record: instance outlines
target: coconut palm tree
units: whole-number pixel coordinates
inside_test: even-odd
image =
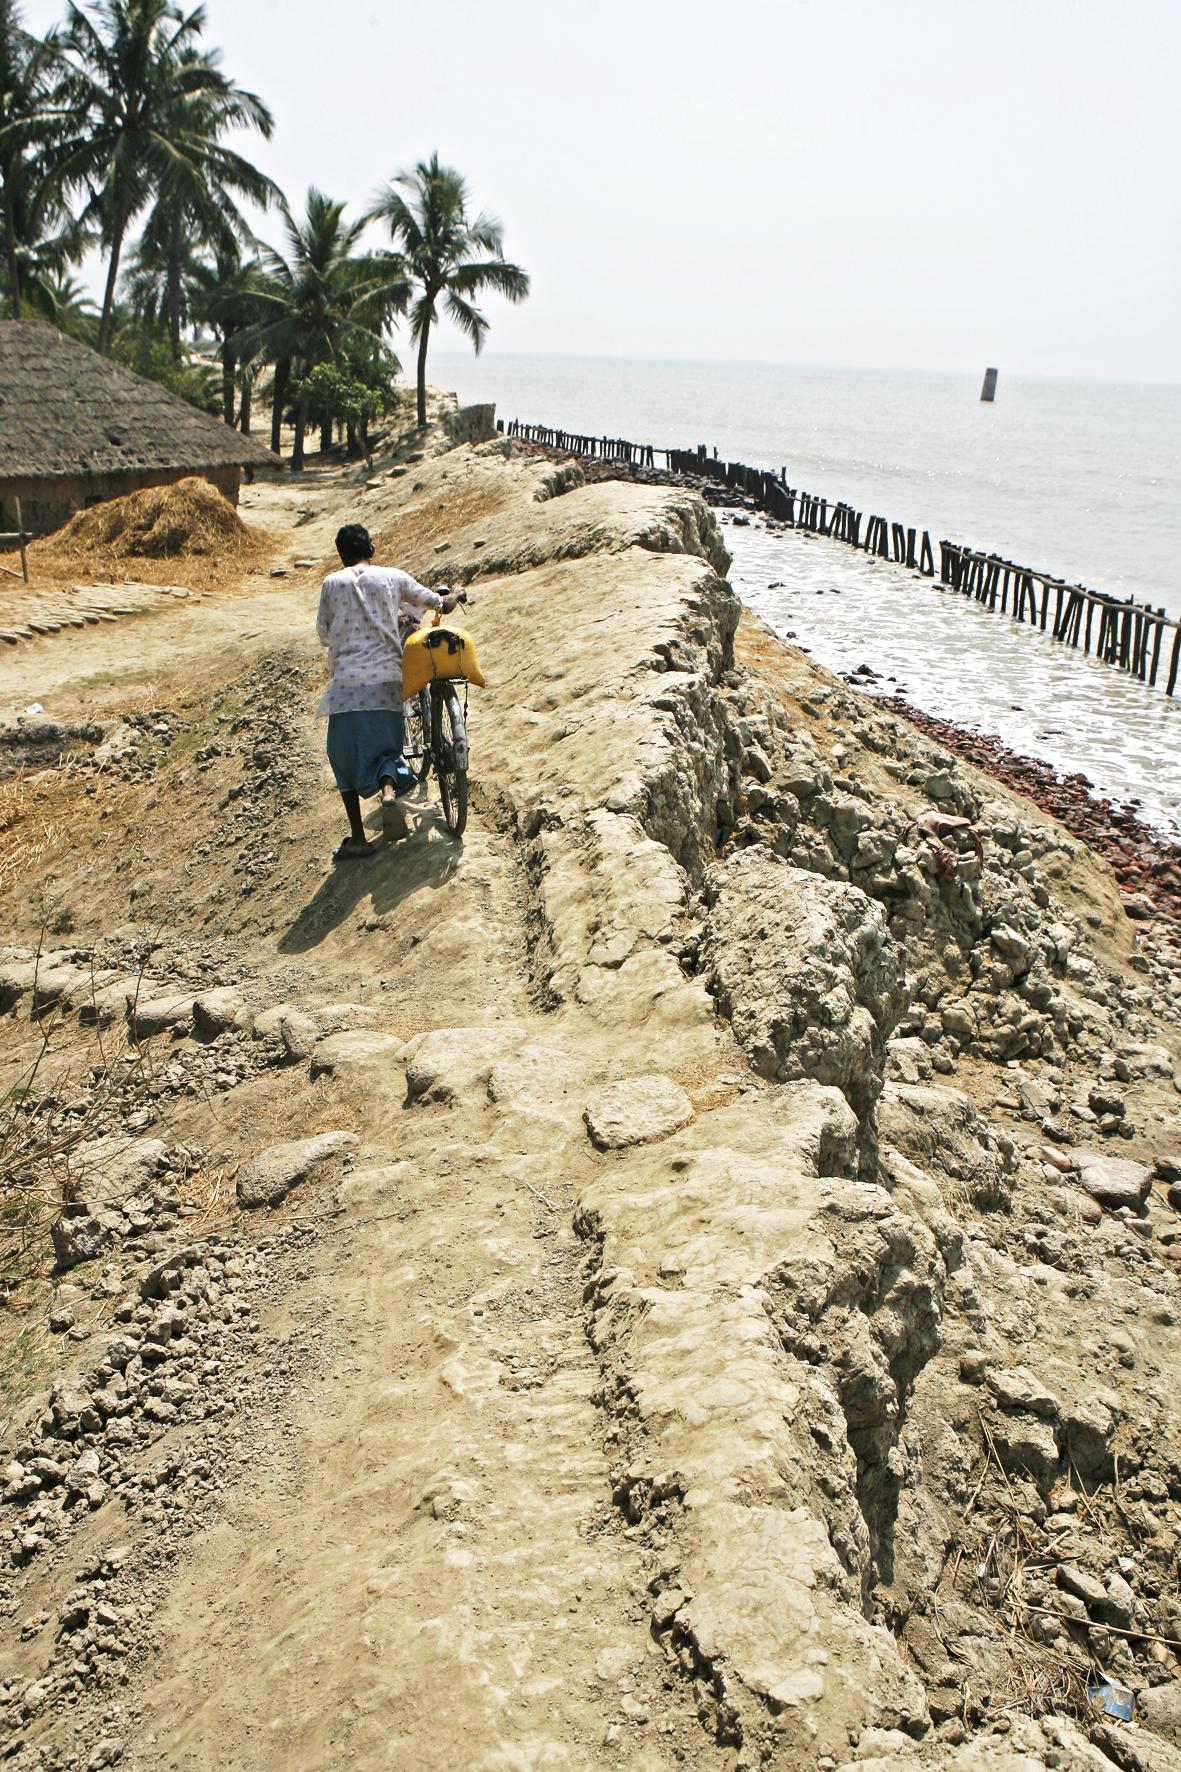
[[[162,317],[166,320],[174,362],[180,362],[182,325],[187,301],[184,283],[199,250],[206,247],[223,256],[236,244],[252,242],[253,236],[234,200],[243,196],[263,209],[282,196],[275,184],[219,138],[231,127],[253,127],[268,140],[274,127],[270,112],[255,94],[224,84],[175,93],[175,112],[169,119],[168,135],[173,148],[162,168],[139,248],[140,260],[157,264],[163,283]],[[181,58],[183,64],[204,59],[216,69],[216,55],[204,58],[189,50]]]
[[[211,327],[218,337],[222,374],[222,405],[224,422],[232,428],[235,422],[235,394],[241,386],[241,410],[238,417],[245,431],[249,429],[250,396],[258,365],[257,349],[250,349],[249,329],[256,316],[261,280],[261,264],[257,256],[244,260],[238,240],[228,240],[209,258],[200,258],[192,268],[186,285],[192,318]]]
[[[267,250],[253,299],[255,318],[244,334],[246,343],[275,365],[272,419],[272,448],[278,451],[280,426],[292,388],[300,386],[319,363],[338,360],[351,349],[383,348],[381,334],[395,313],[403,311],[410,292],[400,261],[388,254],[363,254],[356,251],[365,221],[345,221],[344,206],[313,187],[308,192],[305,217],[299,221],[284,207],[286,252]],[[302,469],[310,399],[305,389],[295,395],[295,437],[291,468]]]
[[[108,350],[119,267],[128,226],[159,193],[182,187],[188,202],[214,182],[215,168],[230,169],[218,137],[224,128],[244,121],[266,130],[270,117],[258,99],[233,86],[198,44],[206,19],[201,5],[184,15],[173,0],[102,0],[90,17],[72,0],[62,41],[70,61],[69,93],[77,116],[76,127],[55,152],[52,168],[65,187],[90,193],[84,215],[99,224],[109,260],[97,345]],[[240,174],[247,166],[233,157]]]
[[[52,180],[39,176],[31,159],[13,161],[6,178],[5,209],[12,228],[12,243],[0,266],[0,305],[16,319],[24,313],[33,314],[79,336],[93,337],[98,317],[69,272],[91,244],[91,238],[64,206]]]
[[[40,40],[23,28],[15,0],[0,0],[0,225],[3,229],[5,294],[13,318],[22,317],[22,280],[19,260],[21,244],[27,239],[18,210],[35,181],[34,157],[52,135],[60,120],[53,92],[54,75],[58,65],[59,43],[54,33]]]
[[[437,302],[444,296],[447,316],[471,339],[476,354],[481,351],[489,324],[472,299],[488,288],[517,303],[529,294],[529,277],[520,267],[503,259],[501,224],[485,214],[467,218],[468,186],[456,170],[441,165],[437,153],[385,186],[366,219],[387,223],[395,247],[417,292],[411,308],[411,336],[418,346],[417,375],[418,425],[426,424],[426,364],[430,328],[438,319]]]

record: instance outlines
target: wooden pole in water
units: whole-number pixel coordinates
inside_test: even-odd
[[[1154,688],[1156,681],[1164,629],[1164,618],[1166,613],[1163,607],[1158,607],[1157,614],[1159,618],[1154,624],[1153,644],[1149,677],[1149,686]]]
[[[980,400],[988,404],[994,402],[999,371],[994,366],[986,369]]]
[[[1174,631],[1174,639],[1171,651],[1166,693],[1171,697],[1174,692],[1177,678],[1179,658],[1181,658],[1181,619]]]

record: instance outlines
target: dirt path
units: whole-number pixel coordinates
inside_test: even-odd
[[[425,1767],[670,1766],[667,1740],[649,1746],[642,1716],[686,1740],[690,1720],[662,1688],[645,1616],[639,1559],[615,1517],[592,1396],[596,1377],[577,1318],[581,1281],[571,1232],[518,1188],[505,1205],[506,1173],[462,1144],[412,1153],[393,1168],[368,1170],[347,1185],[351,1207],[386,1220],[345,1230],[320,1281],[324,1311],[351,1332],[345,1368],[297,1413],[291,1463],[264,1464],[226,1523],[199,1543],[158,1624],[168,1648],[152,1680],[143,1726],[157,1741],[138,1763],[169,1766],[410,1765]]]

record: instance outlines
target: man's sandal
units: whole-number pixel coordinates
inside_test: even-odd
[[[355,840],[350,837],[343,840],[334,853],[333,860],[337,862],[353,859],[367,859],[377,853],[381,846],[376,840],[368,840],[360,847],[355,846]]]
[[[386,843],[393,844],[408,837],[409,826],[404,812],[396,800],[383,800],[381,808],[383,837]]]

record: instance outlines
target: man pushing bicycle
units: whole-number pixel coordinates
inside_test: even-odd
[[[449,613],[467,598],[463,590],[432,591],[401,570],[373,566],[374,546],[367,530],[356,522],[340,528],[335,542],[343,567],[323,581],[317,619],[317,637],[328,649],[330,681],[317,709],[317,717],[327,717],[327,755],[348,817],[350,832],[335,852],[338,860],[371,857],[381,845],[365,836],[360,801],[380,794],[383,838],[392,844],[408,835],[408,825],[397,799],[415,786],[415,779],[404,758],[402,666],[404,611]]]

